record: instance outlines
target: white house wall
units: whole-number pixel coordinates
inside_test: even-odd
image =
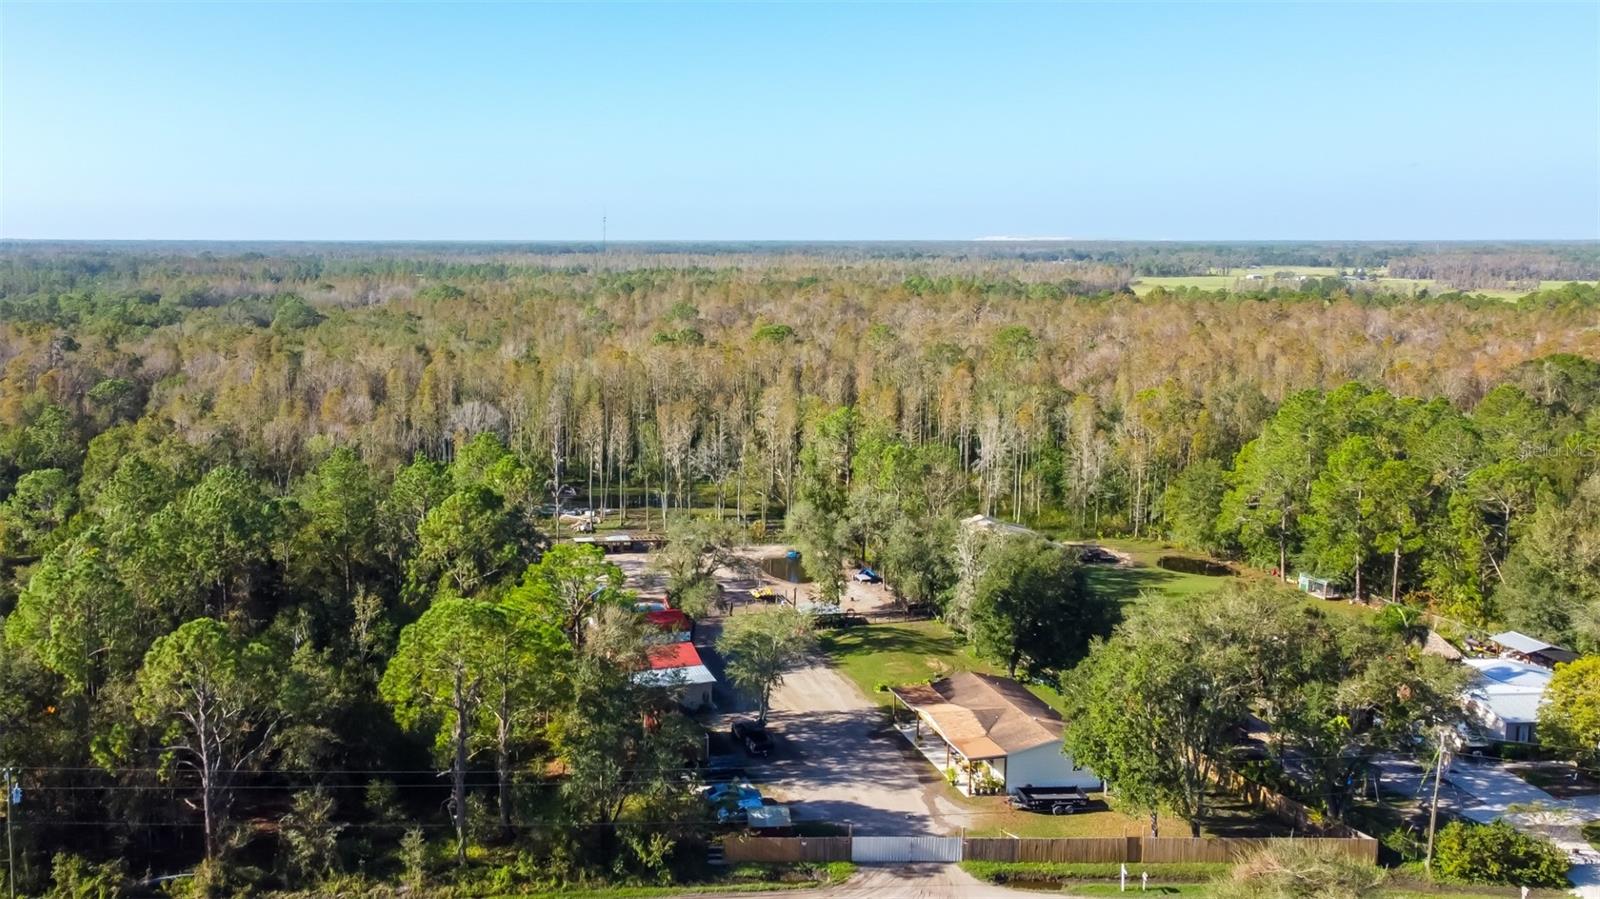
[[[1011,792],[1023,786],[1050,787],[1058,786],[1069,787],[1074,786],[1089,790],[1100,787],[1101,779],[1088,769],[1077,767],[1071,758],[1062,752],[1060,744],[1050,743],[1023,752],[1010,754],[1005,761],[1006,789]]]
[[[678,689],[678,700],[681,705],[690,710],[697,710],[711,706],[712,698],[712,684],[685,684]]]

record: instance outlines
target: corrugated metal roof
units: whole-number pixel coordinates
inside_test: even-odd
[[[703,666],[702,660],[693,644],[686,642],[655,644],[648,649],[649,668],[657,670]]]
[[[1537,712],[1552,676],[1550,671],[1538,666],[1507,659],[1475,659],[1467,659],[1462,663],[1478,672],[1478,679],[1467,692],[1468,697],[1506,723],[1531,723],[1537,720]]]
[[[1551,648],[1552,645],[1515,631],[1509,631],[1492,636],[1490,640],[1504,647],[1521,653],[1528,654]]]
[[[706,666],[702,665],[649,670],[636,673],[634,679],[636,683],[651,686],[678,686],[716,683],[716,679]]]

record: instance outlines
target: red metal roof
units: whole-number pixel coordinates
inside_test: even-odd
[[[694,645],[687,642],[652,645],[648,650],[650,669],[657,670],[694,667],[704,665]]]
[[[686,631],[692,629],[692,621],[687,614],[677,609],[665,609],[645,613],[645,617],[651,624],[668,631]]]

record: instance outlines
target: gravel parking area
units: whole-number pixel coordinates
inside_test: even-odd
[[[935,771],[889,727],[881,709],[863,696],[854,684],[819,659],[816,663],[790,673],[774,694],[768,725],[776,743],[770,759],[752,758],[733,748],[750,779],[767,794],[791,805],[796,822],[831,822],[864,835],[938,835],[959,831],[961,809],[945,796],[946,787]],[[722,622],[719,618],[700,625],[701,654],[720,679],[714,694],[721,713],[710,725],[723,734],[737,718],[755,716],[755,706],[725,682],[722,660],[713,647]]]

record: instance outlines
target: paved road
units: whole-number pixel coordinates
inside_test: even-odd
[[[852,897],[893,897],[897,899],[1014,899],[1018,897],[1038,897],[1038,893],[1008,889],[979,881],[953,865],[865,866],[845,884],[813,890],[785,891],[778,895],[800,899],[848,899]],[[722,894],[730,897],[744,895],[773,899],[773,892],[746,894]]]
[[[1376,765],[1380,772],[1379,791],[1385,795],[1419,801],[1425,806],[1431,799],[1433,784],[1433,768],[1429,765],[1398,756],[1380,755],[1376,760]],[[1465,806],[1475,803],[1476,799],[1449,782],[1441,782],[1439,793],[1440,811],[1457,815]]]
[[[1587,796],[1572,800],[1558,800],[1509,771],[1499,761],[1476,761],[1458,758],[1445,773],[1445,780],[1468,795],[1468,801],[1461,813],[1469,819],[1486,823],[1502,817],[1518,829],[1547,836],[1572,856],[1575,864],[1569,875],[1576,886],[1575,892],[1586,899],[1600,899],[1600,858],[1581,835],[1581,827],[1587,821],[1600,819],[1600,796]]]

